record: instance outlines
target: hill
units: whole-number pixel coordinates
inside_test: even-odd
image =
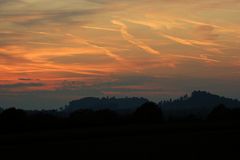
[[[176,117],[180,116],[181,117],[185,117],[188,115],[196,115],[200,117],[204,117],[205,116],[215,107],[220,104],[224,104],[226,107],[231,108],[235,108],[240,107],[240,101],[235,99],[228,98],[220,96],[204,91],[193,91],[190,97],[186,95],[175,100],[163,101],[159,102],[159,107],[160,105],[163,110],[163,111],[167,117]]]
[[[74,100],[70,102],[69,103],[65,108],[64,111],[70,113],[68,112],[73,112],[80,109],[90,109],[95,110],[106,109],[110,109],[116,111],[130,111],[134,110],[143,104],[149,101],[145,98],[139,98],[135,97],[131,98],[125,97],[127,98],[114,98],[116,97],[108,98],[109,97],[105,98],[87,97],[88,98],[83,98],[78,100]]]

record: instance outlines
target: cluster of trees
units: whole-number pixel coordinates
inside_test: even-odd
[[[72,112],[80,109],[88,109],[90,108],[94,110],[99,110],[107,108],[117,111],[124,110],[130,110],[135,109],[145,103],[148,102],[148,99],[144,98],[132,97],[119,98],[113,97],[105,97],[101,98],[91,97],[87,97],[80,99],[71,101],[68,105],[65,106],[64,111],[67,112]]]
[[[237,99],[233,99],[220,96],[212,94],[208,92],[202,91],[193,91],[191,95],[190,96],[186,95],[174,100],[163,101],[159,102],[159,106],[160,106],[167,117],[182,117],[182,118],[186,117],[190,115],[194,115],[201,119],[207,117],[207,116],[214,108],[215,107],[220,104],[224,104],[229,108],[240,108],[240,103]]]
[[[163,117],[162,112],[158,105],[152,102],[146,102],[141,106],[134,112],[128,115],[121,115],[116,112],[109,109],[96,110],[84,109],[80,109],[69,114],[69,116],[60,116],[63,114],[56,114],[56,111],[46,112],[48,111],[42,111],[28,112],[20,109],[12,108],[7,109],[0,113],[0,131],[20,131],[28,129],[34,130],[43,129],[56,129],[76,127],[83,127],[103,125],[113,125],[131,123],[159,123],[163,121]]]
[[[224,104],[231,108],[240,107],[240,101],[235,99],[227,98],[212,94],[208,92],[202,91],[193,91],[191,95],[185,95],[179,98],[172,100],[173,99],[161,101],[158,104],[161,108],[165,115],[166,116],[182,117],[186,117],[187,115],[194,114],[201,118],[206,117],[209,112],[216,106],[220,104]],[[133,97],[131,98],[127,97],[123,98],[109,97],[98,98],[94,97],[88,97],[72,101],[61,110],[68,113],[81,109],[85,109],[100,110],[107,108],[116,111],[116,112],[127,113],[133,112],[135,110],[140,106],[145,103],[149,101],[149,100],[145,98]]]
[[[211,111],[207,118],[208,121],[213,121],[228,122],[228,121],[235,122],[240,122],[240,108],[233,108],[231,109],[226,107],[225,105],[221,104],[220,104]]]
[[[0,132],[9,131],[20,131],[29,129],[33,130],[36,129],[52,129],[78,127],[83,127],[105,125],[110,125],[133,124],[156,124],[169,122],[170,120],[165,120],[161,109],[158,105],[152,102],[146,102],[130,114],[124,115],[119,114],[116,112],[109,109],[95,110],[85,109],[81,109],[73,112],[68,116],[59,116],[62,114],[54,114],[56,112],[51,112],[41,111],[32,113],[19,109],[12,108],[2,111],[0,115]],[[205,122],[210,122],[208,121],[217,122],[215,121],[222,122],[231,121],[240,122],[240,108],[230,109],[221,104],[214,108],[208,115]],[[182,119],[186,120],[191,122],[196,119],[194,115],[190,115]],[[182,121],[179,119],[175,119],[175,121]]]

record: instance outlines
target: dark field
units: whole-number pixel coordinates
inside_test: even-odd
[[[45,111],[31,112],[13,108],[5,110],[0,114],[0,153],[12,153],[19,152],[25,156],[34,153],[35,156],[44,156],[44,160],[50,154],[57,156],[67,155],[69,159],[72,155],[77,159],[85,157],[95,157],[99,160],[103,156],[109,156],[113,159],[129,159],[131,154],[131,159],[141,158],[148,159],[181,159],[223,159],[239,159],[240,131],[240,108],[229,109],[222,105],[217,106],[204,118],[200,118],[196,116],[192,115],[180,117],[172,117],[164,118],[161,108],[153,102],[146,102],[132,113],[126,114],[120,114],[108,109],[95,111],[87,109],[81,109],[71,113],[67,116],[61,112],[47,112]],[[15,156],[19,154],[7,154]]]
[[[88,156],[96,156],[96,154],[107,155],[113,153],[120,156],[114,157],[117,158],[129,154],[133,156],[144,158],[145,155],[149,158],[154,157],[178,158],[195,159],[219,158],[234,159],[239,159],[240,129],[239,124],[224,123],[178,123],[170,124],[144,125],[133,125],[107,126],[60,130],[52,130],[25,132],[10,134],[2,134],[0,137],[0,151],[31,151],[36,152],[40,151],[42,154],[47,153],[56,153],[59,155],[67,153],[85,153],[90,155]]]

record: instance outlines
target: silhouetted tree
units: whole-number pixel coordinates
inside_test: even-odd
[[[22,110],[14,108],[10,108],[5,110],[1,113],[0,118],[2,121],[6,121],[5,120],[9,122],[11,121],[14,122],[18,122],[24,120],[26,117],[26,113]]]
[[[224,104],[220,104],[211,111],[208,116],[207,119],[211,121],[226,121],[231,120],[231,110],[227,108]]]
[[[106,109],[95,111],[90,110],[86,109],[82,109],[77,111],[76,111],[71,114],[69,118],[71,124],[76,125],[99,125],[111,124],[117,121],[118,115],[113,111],[109,109]]]
[[[183,120],[181,121],[190,122],[196,122],[202,120],[195,115],[193,114],[189,114],[191,115],[187,115],[187,116],[182,118],[180,121]]]
[[[95,120],[94,113],[95,115],[94,111],[87,109],[82,109],[78,110],[72,113],[71,114],[69,118],[71,124],[74,125],[90,125],[94,124]]]
[[[27,117],[26,113],[22,110],[14,108],[10,108],[5,110],[0,114],[0,121],[1,127],[3,127],[9,129],[23,129],[23,127],[26,123],[27,121]]]
[[[95,114],[95,118],[97,123],[108,124],[114,123],[116,122],[118,117],[117,113],[116,113],[113,111],[109,109],[104,109],[102,110],[96,111]]]
[[[48,113],[44,111],[39,111],[39,112],[34,114],[34,115],[29,116],[30,121],[29,124],[30,126],[31,124],[31,128],[44,129],[58,128],[61,127],[63,119],[64,118],[58,117],[54,114],[50,112]]]
[[[152,102],[147,102],[144,104],[136,110],[133,116],[134,120],[134,121],[144,123],[157,123],[162,121],[163,119],[161,108],[156,104]]]
[[[232,115],[232,120],[237,121],[235,122],[240,122],[240,108],[235,108],[231,110],[233,111],[232,112],[231,117]]]

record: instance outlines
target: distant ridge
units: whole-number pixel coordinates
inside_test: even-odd
[[[240,107],[240,101],[236,99],[233,99],[220,96],[204,91],[193,91],[190,96],[186,95],[174,100],[162,101],[158,102],[166,117],[174,116],[173,117],[192,115],[196,115],[201,117],[205,116],[215,107],[220,104],[224,104],[227,108],[235,108]],[[69,113],[73,112],[80,109],[89,109],[93,110],[110,109],[114,111],[123,112],[129,113],[139,107],[143,104],[149,101],[148,99],[135,97],[130,98],[128,97],[124,98],[106,97],[101,98],[91,97],[88,97],[77,100],[74,100],[64,107],[64,112]]]
[[[231,108],[235,108],[240,107],[240,101],[236,99],[233,99],[220,96],[204,91],[193,91],[191,95],[191,96],[186,95],[175,100],[163,101],[159,102],[159,105],[167,115],[168,116],[175,116],[173,117],[180,116],[184,116],[193,114],[196,115],[200,116],[204,116],[210,112],[213,108],[220,104],[224,104],[226,107]]]
[[[105,98],[88,97],[77,100],[74,100],[70,102],[69,103],[66,107],[65,105],[65,111],[68,112],[72,112],[81,109],[91,109],[95,110],[104,109],[109,109],[117,111],[118,110],[131,110],[135,109],[145,103],[149,101],[148,99],[144,98],[139,98],[135,97],[129,98],[128,97],[124,98],[117,98],[113,97],[109,98],[110,97]]]

